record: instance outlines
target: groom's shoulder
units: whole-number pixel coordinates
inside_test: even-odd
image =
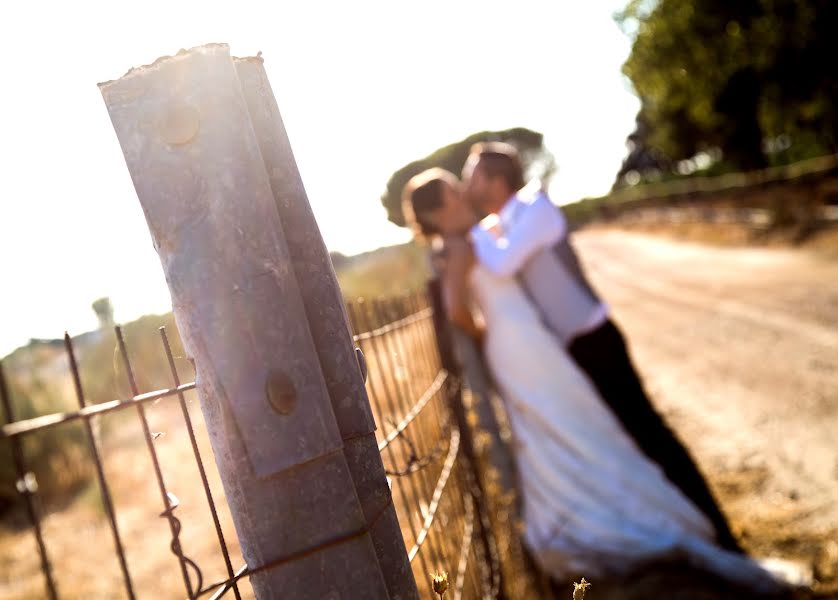
[[[519,190],[515,196],[517,201],[523,204],[533,204],[540,196],[544,194],[540,180],[534,179],[525,185],[524,187]]]
[[[538,181],[538,186],[527,184],[516,196],[516,202],[519,208],[516,212],[520,215],[527,214],[530,221],[539,223],[541,228],[554,228],[558,231],[563,231],[566,227],[566,216],[560,207],[554,203]]]
[[[529,183],[516,194],[516,201],[525,206],[556,207],[543,187],[541,181],[534,180]]]

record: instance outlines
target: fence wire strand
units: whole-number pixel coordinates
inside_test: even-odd
[[[451,403],[461,401],[459,379],[443,368],[435,334],[435,322],[432,305],[424,295],[416,294],[399,298],[347,303],[347,310],[355,342],[362,353],[368,394],[377,424],[378,447],[391,488],[389,503],[362,529],[260,564],[235,569],[201,454],[196,432],[186,402],[185,393],[196,388],[196,383],[181,383],[167,332],[162,326],[158,331],[171,387],[142,393],[122,328],[115,327],[117,348],[131,394],[131,398],[95,404],[87,403],[72,338],[65,334],[64,343],[78,409],[16,421],[11,397],[0,363],[0,393],[6,421],[0,430],[0,440],[10,445],[20,493],[34,535],[48,597],[59,598],[39,512],[36,486],[24,484],[34,477],[27,471],[22,444],[26,436],[43,432],[51,434],[54,427],[81,420],[95,471],[95,476],[127,597],[133,600],[139,581],[132,575],[125,549],[125,535],[118,526],[117,508],[106,473],[93,421],[109,413],[134,408],[152,465],[151,479],[156,483],[164,509],[156,513],[169,523],[170,551],[176,557],[187,598],[220,598],[230,591],[240,600],[239,582],[255,573],[283,565],[333,545],[345,543],[369,531],[390,505],[395,505],[421,597],[430,597],[429,573],[442,570],[450,572],[453,599],[496,597],[498,589],[482,573],[496,569],[483,563],[491,553],[489,548],[476,548],[487,533],[483,507],[474,491],[472,467],[463,459],[461,431],[451,413]],[[182,522],[174,513],[180,502],[167,486],[146,411],[148,403],[176,397],[211,518],[206,530],[214,532],[225,570],[224,579],[206,585],[202,568],[189,557],[179,534],[186,528],[202,527],[202,523]]]

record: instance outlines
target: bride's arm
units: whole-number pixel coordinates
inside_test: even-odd
[[[442,293],[444,306],[449,320],[461,328],[469,335],[478,341],[482,339],[483,331],[475,322],[470,306],[470,298],[468,282],[468,275],[474,264],[474,253],[471,245],[467,240],[458,238],[456,239],[446,240],[446,257],[445,266],[442,276]]]

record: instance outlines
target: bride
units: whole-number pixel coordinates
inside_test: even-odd
[[[419,237],[443,243],[442,274],[444,303],[450,319],[481,342],[487,364],[508,412],[515,441],[514,448],[520,478],[525,542],[544,572],[561,581],[580,575],[588,577],[623,574],[654,560],[676,557],[686,559],[690,564],[759,591],[777,591],[778,582],[751,558],[721,549],[714,543],[715,531],[708,519],[665,477],[659,466],[646,458],[599,397],[592,384],[552,336],[514,278],[497,276],[475,261],[466,234],[478,219],[462,197],[456,176],[436,168],[413,179],[404,190],[405,216]]]

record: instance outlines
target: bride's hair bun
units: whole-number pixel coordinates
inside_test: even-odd
[[[402,193],[402,209],[406,223],[413,231],[416,238],[425,241],[440,234],[439,230],[428,218],[429,213],[443,207],[444,185],[458,186],[458,179],[454,174],[441,168],[431,168],[416,175],[409,180]]]

